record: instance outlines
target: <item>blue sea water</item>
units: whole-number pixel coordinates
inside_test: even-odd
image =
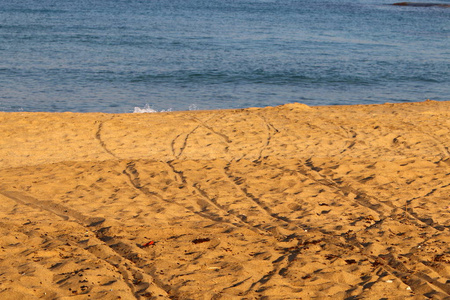
[[[103,0],[0,0],[0,111],[60,111],[125,113],[148,104],[156,110],[186,110],[193,105],[200,109],[214,109],[271,106],[294,102],[316,105],[365,104],[422,101],[428,98],[436,100],[450,100],[450,8],[391,6],[389,0]]]

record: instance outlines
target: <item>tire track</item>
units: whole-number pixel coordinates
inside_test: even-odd
[[[422,224],[440,232],[445,226],[442,225],[429,220],[428,218],[424,219],[419,218],[417,214],[413,214],[411,209],[406,206],[400,207],[396,206],[389,201],[383,201],[359,189],[354,188],[350,185],[345,185],[332,179],[327,176],[320,173],[322,170],[314,165],[310,159],[299,168],[306,174],[312,173],[319,176],[319,180],[314,179],[319,183],[334,187],[341,191],[342,195],[347,197],[351,193],[356,195],[355,201],[360,204],[378,213],[382,219],[391,216],[392,212],[396,209],[404,211],[418,228]],[[425,197],[432,194],[435,191],[431,190]],[[312,180],[315,176],[311,174]],[[386,213],[390,215],[385,215]]]
[[[172,152],[175,157],[175,158],[179,158],[182,154],[187,146],[188,138],[189,140],[190,135],[194,134],[194,132],[201,126],[199,125],[198,125],[188,133],[185,136],[183,142],[181,146],[178,150],[178,154],[176,153],[175,144],[178,139],[179,138],[183,135],[181,134],[178,135],[172,140],[171,145]]]
[[[101,131],[102,133],[103,126],[105,122],[103,121],[98,121],[94,122],[99,124],[95,136],[96,140],[97,139],[101,146],[104,150],[106,152],[113,157],[117,159],[120,159],[111,151],[110,151],[106,145],[106,144],[102,138]]]
[[[156,280],[135,264],[141,262],[133,258],[140,256],[135,251],[134,247],[124,242],[112,235],[108,234],[109,230],[113,227],[106,219],[97,217],[88,217],[77,211],[51,201],[43,201],[22,193],[13,191],[0,191],[1,194],[16,202],[39,210],[46,211],[51,214],[59,217],[64,221],[68,221],[78,224],[84,232],[91,232],[97,240],[96,245],[90,246],[84,249],[94,255],[94,256],[112,266],[124,279],[124,281],[130,289],[135,299],[147,298],[147,295],[151,294],[157,297],[168,299],[169,288]],[[74,235],[71,236],[61,235],[57,238],[65,242],[74,242],[78,244],[82,242]],[[111,249],[115,254],[111,256]],[[118,247],[123,244],[126,247]]]
[[[224,218],[219,221],[225,222],[235,226],[238,224],[245,227],[250,230],[255,232],[266,236],[268,235],[273,236],[274,233],[270,231],[256,227],[246,222],[244,218],[229,211],[216,202],[218,201],[208,196],[207,192],[201,188],[197,183],[190,183],[188,179],[181,170],[177,170],[173,164],[173,161],[168,161],[167,164],[170,167],[174,174],[177,174],[177,176],[181,181],[184,185],[192,187],[195,194],[199,195],[206,200],[209,205],[215,209],[220,211],[223,215],[227,217],[232,216],[232,220],[228,221]]]
[[[127,163],[127,168],[122,172],[128,176],[128,177],[132,186],[139,191],[148,196],[154,196],[164,202],[174,204],[183,208],[204,219],[206,219],[216,223],[223,223],[233,227],[244,227],[256,233],[266,236],[272,236],[273,238],[274,233],[270,231],[253,226],[238,216],[221,207],[218,203],[209,197],[206,192],[199,187],[196,183],[190,183],[182,171],[178,170],[173,166],[172,161],[161,162],[167,164],[183,185],[190,189],[189,194],[202,198],[211,209],[203,211],[199,211],[188,205],[180,203],[177,201],[169,201],[159,194],[150,190],[141,184],[141,180],[134,162]],[[219,213],[213,213],[213,211],[217,211]]]
[[[183,133],[180,134],[175,137],[171,142],[171,148],[173,155],[175,158],[179,158],[182,154],[187,146],[188,141],[189,137],[197,131],[202,126],[209,130],[213,133],[224,139],[227,143],[230,143],[231,141],[228,136],[216,131],[210,126],[209,126],[205,123],[207,122],[215,117],[215,115],[213,115],[205,121],[203,121],[195,117],[192,117],[186,120],[190,121],[194,121],[200,124],[198,125],[185,135],[182,145],[180,146],[178,150],[178,155],[177,153],[175,145],[177,141],[183,134]]]
[[[228,162],[224,169],[224,173],[231,183],[248,199],[258,206],[260,210],[274,221],[280,225],[279,221],[282,222],[282,227],[287,227],[285,226],[290,225],[291,222],[289,218],[280,216],[272,211],[269,207],[265,205],[255,196],[249,192],[247,188],[241,186],[244,181],[244,179],[240,177],[236,177],[231,173],[230,169],[232,162]]]
[[[230,143],[232,142],[230,138],[226,135],[222,133],[218,132],[211,127],[212,126],[207,125],[207,122],[208,122],[216,116],[212,116],[212,117],[207,120],[207,121],[203,121],[195,117],[193,119],[197,121],[199,123],[204,127],[216,135],[222,138],[226,143]]]
[[[319,183],[338,190],[341,195],[365,207],[366,207],[375,212],[379,215],[381,220],[391,215],[391,212],[395,209],[400,209],[406,212],[404,208],[396,206],[389,201],[382,201],[374,197],[359,189],[353,188],[350,184],[343,185],[343,182],[339,182],[335,180],[331,179],[327,176],[322,174],[322,169],[315,166],[310,158],[304,164],[302,163],[299,167],[299,172]],[[424,224],[424,225],[433,227],[417,218],[409,214],[411,218]],[[348,197],[351,194],[357,195],[354,199]]]
[[[272,124],[268,122],[264,116],[260,115],[258,115],[263,121],[266,127],[267,131],[267,136],[265,144],[261,147],[257,160],[261,160],[263,151],[267,149],[271,142],[272,138],[275,134],[279,132],[279,130],[275,128]]]
[[[449,293],[450,288],[446,285],[441,283],[425,274],[421,274],[409,269],[391,253],[383,254],[376,256],[365,253],[364,249],[364,245],[352,237],[343,235],[346,240],[346,243],[355,247],[360,250],[359,252],[367,258],[374,268],[380,267],[390,274],[397,278],[412,289],[412,291],[421,294],[428,294],[440,297],[435,299],[447,299],[450,294]],[[423,288],[427,289],[425,292]]]
[[[357,195],[355,199],[356,202],[376,212],[380,215],[380,221],[374,224],[375,225],[389,217],[395,217],[391,214],[397,209],[403,210],[413,225],[419,228],[425,226],[436,231],[441,231],[420,219],[416,216],[410,213],[405,209],[396,206],[389,202],[385,203],[375,198],[360,190],[358,190],[348,185],[344,186],[337,182],[320,173],[320,168],[315,167],[311,160],[309,160],[303,165],[299,169],[309,175],[311,179],[315,180],[319,183],[329,186],[335,187],[336,189],[340,190],[343,196],[347,197],[349,191],[350,192]],[[424,274],[420,276],[414,273],[414,271],[410,270],[390,253],[387,261],[383,256],[374,257],[376,256],[366,255],[376,264],[380,264],[388,271],[406,284],[416,289],[425,284],[429,284],[436,287],[438,290],[433,289],[434,292],[442,295],[442,290],[449,296],[449,288],[438,281]],[[346,238],[347,242],[361,249],[365,247],[354,239]],[[393,209],[389,212],[382,208],[386,206]],[[317,174],[322,179],[316,180],[314,175],[311,174]],[[385,215],[385,213],[389,213],[389,215]]]
[[[293,263],[300,254],[302,250],[308,249],[308,245],[315,244],[319,243],[324,241],[324,239],[319,239],[308,241],[303,241],[295,237],[297,240],[297,245],[288,248],[280,249],[283,253],[282,255],[277,258],[273,261],[273,269],[265,274],[258,280],[252,283],[252,285],[242,294],[247,295],[252,292],[257,292],[262,286],[270,281],[274,276],[279,275],[284,276],[288,271],[291,267]]]
[[[413,271],[409,269],[391,253],[385,255],[381,255],[375,258],[375,262],[381,266],[390,273],[412,288],[413,292],[419,290],[421,294],[426,294],[433,295],[433,299],[448,299],[450,296],[450,286],[446,284],[442,283],[437,280],[432,278],[425,273]]]
[[[402,210],[409,218],[416,227],[420,228],[424,226],[428,227],[436,231],[442,231],[445,226],[434,222],[428,218],[421,218],[416,214],[412,210],[408,205],[401,207],[396,206],[389,201],[382,201],[375,197],[370,195],[359,189],[354,188],[350,185],[343,185],[342,182],[338,182],[332,179],[328,178],[328,176],[321,174],[322,169],[314,166],[314,165],[310,159],[299,167],[301,173],[304,174],[319,183],[336,189],[343,196],[357,203],[370,209],[378,214],[381,221],[387,217],[391,217],[395,210]],[[353,199],[349,197],[350,193],[357,196]],[[427,194],[433,193],[431,192]]]
[[[210,221],[222,223],[224,222],[228,223],[220,216],[212,216],[206,213],[196,210],[192,207],[184,205],[175,201],[171,201],[165,198],[159,194],[155,192],[150,190],[146,187],[142,185],[139,173],[136,168],[135,162],[129,162],[123,172],[129,179],[131,186],[143,194],[147,196],[154,196],[164,202],[174,204],[188,210],[194,214],[200,216],[201,218],[210,220]],[[231,225],[235,225],[230,223]]]
[[[350,186],[342,186],[342,184],[334,181],[319,173],[320,169],[314,166],[310,160],[305,164],[301,164],[297,172],[308,177],[318,183],[338,191],[341,196],[349,199],[375,212],[380,216],[380,220],[368,227],[360,230],[366,231],[376,227],[388,217],[395,217],[391,214],[397,207],[389,203],[382,203],[362,191],[355,189]],[[354,236],[358,233],[354,231],[352,235],[343,234],[341,237],[345,238],[347,244],[353,246],[356,252],[363,255],[374,265],[380,265],[387,271],[412,288],[417,290],[427,284],[434,287],[432,291],[442,296],[443,291],[448,294],[448,287],[437,280],[430,277],[426,274],[411,276],[406,274],[414,274],[414,271],[407,269],[404,265],[399,270],[400,261],[392,259],[388,261],[384,259],[380,261],[380,257],[367,254],[364,252],[365,246],[356,240]],[[248,293],[254,288],[267,282],[278,272],[287,272],[293,261],[285,258],[289,257],[294,258],[298,256],[302,249],[301,244],[297,246],[287,249],[288,254],[280,256],[275,262],[273,270],[266,274],[258,281],[253,283],[251,288],[246,292]],[[414,216],[409,215],[409,219],[413,225],[420,228],[424,226],[436,230],[436,228],[430,226]],[[326,232],[319,231],[326,236],[322,237],[327,243],[339,246],[340,242]],[[289,171],[279,166],[270,164],[273,167],[285,171]],[[350,192],[358,196],[354,199],[349,196]],[[444,274],[437,272],[442,276],[441,279],[444,280]]]
[[[431,137],[431,139],[435,141],[436,145],[440,152],[442,152],[442,159],[444,159],[450,157],[450,151],[449,147],[438,138],[430,131],[426,132],[422,130],[417,126],[416,125],[406,121],[402,120],[401,121],[404,125],[408,125],[409,128],[414,128],[417,130],[416,131],[420,132],[425,135]]]
[[[194,213],[202,217],[210,219],[215,222],[226,223],[233,226],[243,226],[248,229],[266,237],[274,238],[273,242],[275,243],[280,240],[293,239],[296,234],[294,231],[290,237],[282,236],[264,228],[257,227],[247,222],[234,213],[228,211],[207,194],[207,191],[203,190],[198,183],[191,183],[188,177],[178,168],[173,164],[173,160],[168,162],[164,162],[172,171],[183,186],[190,187],[190,192],[189,194],[201,196],[213,209],[218,210],[222,213],[223,217],[219,219],[219,218],[212,217],[205,213],[192,210],[181,204],[181,206],[190,210]],[[137,169],[133,162],[127,163],[127,168],[125,172],[134,186],[145,194],[156,196],[162,200],[168,202],[170,202],[152,192],[147,190],[145,186],[142,185]],[[284,259],[288,257],[292,258],[300,253],[298,250],[294,256],[293,253],[282,254],[282,258],[277,259],[277,263],[275,264],[273,273],[277,273],[279,269],[287,270],[292,260]],[[247,292],[251,292],[251,289],[270,280],[271,276],[270,273],[252,284],[252,288]],[[268,223],[279,223],[275,218]],[[249,277],[244,282],[251,280]],[[228,287],[223,290],[229,289],[231,287]],[[279,225],[284,227],[285,224]]]

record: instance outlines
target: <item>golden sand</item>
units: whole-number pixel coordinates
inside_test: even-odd
[[[292,104],[272,108],[139,114],[0,113],[0,299],[428,299],[450,299],[450,102],[427,101],[422,103],[321,107]]]

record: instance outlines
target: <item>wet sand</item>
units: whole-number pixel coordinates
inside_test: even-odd
[[[0,299],[450,299],[450,102],[427,101],[420,103],[324,107],[290,104],[272,108],[145,114],[0,113]]]

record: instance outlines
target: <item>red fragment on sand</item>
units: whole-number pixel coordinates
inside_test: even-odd
[[[141,246],[144,247],[148,247],[154,245],[155,245],[155,241],[150,241]]]

